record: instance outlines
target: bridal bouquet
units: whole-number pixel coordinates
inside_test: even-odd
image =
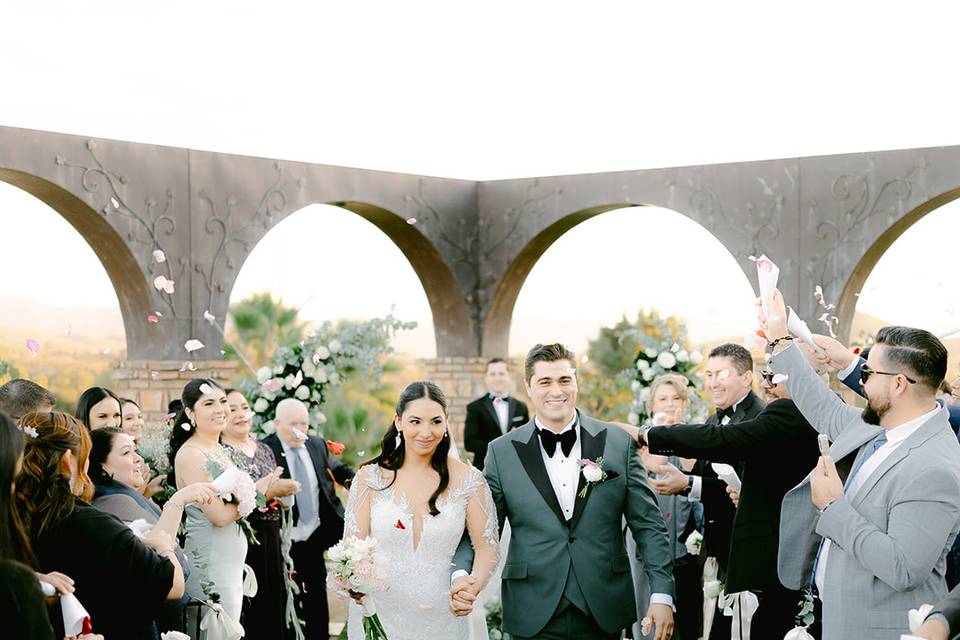
[[[347,598],[385,590],[386,586],[377,554],[377,541],[371,537],[363,539],[352,536],[342,540],[328,552],[329,569],[327,579],[328,586],[340,597]],[[386,633],[372,603],[369,598],[364,598],[361,604],[364,613],[363,622],[365,640],[387,640]]]

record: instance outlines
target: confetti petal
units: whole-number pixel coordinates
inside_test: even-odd
[[[185,431],[189,431],[191,427],[190,423],[183,423],[179,426]]]
[[[158,371],[151,371],[150,374],[151,380],[156,381],[160,380],[160,375]]]
[[[410,225],[413,225],[417,223],[417,219],[413,217],[406,219],[406,223]]]
[[[31,353],[32,357],[36,357],[39,353],[40,347],[39,343],[33,339],[28,339],[25,343],[26,347]]]
[[[168,294],[173,294],[175,289],[174,285],[175,285],[174,281],[168,279],[162,275],[155,278],[154,283],[155,288],[159,291],[163,291]]]
[[[204,344],[200,341],[196,339],[189,339],[184,345],[184,347],[187,352],[192,352],[204,348]]]
[[[101,352],[102,355],[108,355],[111,353],[112,349],[113,348],[108,347],[104,349]]]
[[[720,380],[724,380],[728,378],[730,374],[729,370],[725,369],[723,369],[717,374],[717,378]]]
[[[786,374],[775,374],[771,381],[773,385],[777,385],[781,384],[789,379],[789,376]]]
[[[114,197],[110,198],[111,205],[112,205],[114,209],[119,209],[120,205],[119,201]]]
[[[401,530],[405,530],[406,528],[402,521],[398,519],[394,527]]]
[[[66,326],[66,335],[69,336],[72,334],[72,325],[68,324]]]
[[[298,429],[294,428],[293,431],[294,436],[303,441],[307,440],[308,436],[303,432]]]
[[[147,316],[147,321],[150,323],[157,324],[159,321],[159,317],[151,314]]]
[[[155,249],[152,254],[154,259],[157,263],[164,263],[166,260],[165,252],[160,249]]]
[[[187,361],[182,364],[180,370],[181,372],[190,371],[196,371],[196,367],[194,365],[192,361]]]
[[[202,383],[199,388],[200,392],[205,395],[214,395],[214,388],[206,383]]]
[[[214,315],[207,310],[203,312],[203,317],[210,325],[214,324],[216,319]]]

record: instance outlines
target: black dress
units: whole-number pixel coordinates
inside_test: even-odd
[[[63,520],[44,531],[33,547],[42,572],[58,571],[71,577],[75,583],[75,595],[90,615],[93,631],[111,640],[143,640],[151,638],[152,621],[159,615],[173,584],[174,568],[169,560],[143,545],[126,525],[114,516],[78,501],[73,511]],[[58,637],[64,637],[63,629],[57,628]]]
[[[283,639],[291,634],[285,623],[286,592],[281,544],[281,508],[278,503],[264,511],[255,508],[247,518],[256,534],[259,545],[249,545],[245,562],[253,569],[258,585],[257,596],[245,599],[240,620],[248,638],[253,640],[264,639]],[[238,448],[226,445],[235,463],[256,481],[273,471],[277,465],[273,452],[264,442],[258,442],[253,458]]]
[[[49,620],[45,602],[35,572],[27,566],[11,560],[0,560],[0,618],[3,622],[3,638],[11,640],[53,640],[54,632]]]

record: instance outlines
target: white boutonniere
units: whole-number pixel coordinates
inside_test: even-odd
[[[607,472],[603,469],[603,458],[601,457],[594,461],[587,459],[581,459],[579,462],[585,482],[584,486],[580,493],[578,494],[580,498],[585,498],[588,491],[591,486],[605,480],[608,476]]]

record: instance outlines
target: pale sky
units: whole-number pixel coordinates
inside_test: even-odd
[[[6,10],[0,52],[3,75],[0,125],[350,166],[477,179],[630,169],[911,147],[960,144],[955,76],[955,27],[960,10],[944,3],[811,3],[782,6],[765,2],[717,3],[408,2],[404,3],[168,2],[151,9],[124,1],[88,3],[37,1]],[[750,320],[748,282],[706,231],[679,215],[653,208],[607,212],[573,229],[547,252],[530,275],[517,303],[510,352],[521,351],[544,330],[574,344],[593,328],[643,306],[687,315],[695,341],[728,336]],[[395,304],[398,317],[419,321],[422,329],[398,341],[398,347],[425,356],[433,355],[428,305],[411,268],[381,232],[347,211],[320,207],[291,216],[259,245],[240,276],[235,296],[269,286],[313,319],[383,315]],[[116,308],[116,298],[94,255],[59,216],[17,189],[0,183],[0,297]],[[918,222],[881,260],[864,290],[858,308],[883,318],[944,331],[960,327],[960,316],[952,306],[952,240],[960,236],[959,207],[949,204]],[[559,318],[543,318],[559,284],[582,302]],[[324,245],[323,269],[306,279],[297,247]],[[565,264],[572,249],[593,257],[574,270]]]

